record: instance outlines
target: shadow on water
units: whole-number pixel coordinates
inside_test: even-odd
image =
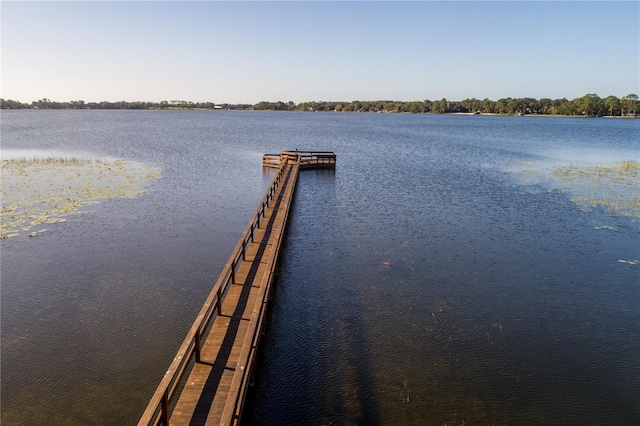
[[[341,267],[317,252],[317,246],[334,237],[329,229],[337,229],[330,224],[336,217],[326,214],[327,207],[335,203],[335,170],[310,170],[301,172],[289,222],[289,229],[282,248],[283,254],[265,324],[265,336],[262,341],[255,367],[255,386],[250,389],[242,421],[251,424],[349,423],[376,424],[380,422],[373,365],[366,337],[366,321],[361,317],[364,310],[359,301],[364,299],[357,295],[358,288],[336,278],[336,273]],[[292,253],[303,254],[300,262],[292,260]],[[348,280],[347,271],[338,274]],[[302,343],[312,341],[312,345]]]
[[[325,416],[325,420],[329,422],[337,420],[338,423],[380,424],[379,408],[376,398],[372,391],[376,389],[376,382],[373,370],[373,364],[364,331],[366,326],[361,314],[351,313],[343,316],[338,320],[334,338],[330,340],[334,343],[336,352],[340,355],[339,367],[336,373],[338,383],[328,384],[327,388],[338,387],[343,392],[329,392]],[[363,312],[362,308],[350,307],[356,312]]]

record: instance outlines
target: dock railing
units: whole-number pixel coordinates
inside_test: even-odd
[[[191,361],[195,358],[195,362],[200,362],[201,341],[207,336],[213,319],[220,315],[224,297],[230,285],[234,283],[238,266],[246,257],[246,249],[248,244],[254,240],[254,231],[260,227],[260,221],[265,215],[265,211],[273,197],[287,168],[287,163],[282,163],[278,173],[267,190],[255,213],[246,228],[198,315],[172,362],[156,390],[141,418],[138,425],[156,425],[161,424],[168,425],[170,414],[170,408],[177,390],[190,371]],[[234,382],[238,381],[234,376]]]
[[[265,167],[269,167],[280,168],[282,164],[282,159],[280,155],[281,154],[264,154],[263,157],[263,166]]]
[[[292,163],[299,162],[301,168],[335,168],[336,160],[336,153],[332,151],[302,151],[296,150],[294,151],[283,151],[278,154],[265,154],[263,157],[263,166],[268,167],[280,167],[283,162]]]

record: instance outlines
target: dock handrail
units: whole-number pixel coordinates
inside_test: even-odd
[[[154,425],[161,424],[168,425],[169,409],[178,387],[187,372],[187,367],[195,355],[196,362],[200,362],[200,353],[201,339],[206,333],[216,314],[220,315],[223,299],[230,284],[234,283],[238,265],[245,259],[247,244],[254,239],[254,230],[260,227],[260,219],[265,216],[265,211],[273,197],[287,168],[288,164],[283,162],[278,173],[265,193],[255,213],[247,226],[218,279],[195,320],[183,342],[140,419],[137,425]]]
[[[282,159],[280,155],[281,154],[264,154],[263,157],[263,166],[268,167],[277,167],[277,168],[281,167]]]
[[[300,162],[301,168],[316,167],[331,168],[335,167],[336,159],[336,153],[333,151],[305,151],[296,150],[292,151],[281,151],[280,154],[263,154],[263,166],[268,167],[280,167],[283,161],[291,163],[296,162]]]

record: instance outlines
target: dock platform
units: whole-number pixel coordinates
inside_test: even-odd
[[[138,425],[231,425],[239,422],[252,370],[264,317],[290,209],[300,169],[317,168],[335,168],[336,152],[298,150],[263,155],[263,166],[279,168],[277,173],[201,309],[181,346],[151,399]]]

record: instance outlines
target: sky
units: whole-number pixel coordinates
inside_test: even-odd
[[[181,100],[197,102],[233,103],[376,100],[405,101],[446,98],[451,100],[517,97],[573,99],[592,92],[602,97],[640,94],[640,1],[611,2],[438,1],[323,1],[319,2],[127,1],[0,1],[1,26],[0,97],[28,103],[44,98],[56,101],[144,101]]]

